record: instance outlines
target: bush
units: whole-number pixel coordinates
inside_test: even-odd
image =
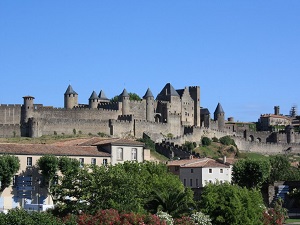
[[[207,146],[211,145],[211,141],[212,143],[211,139],[210,139],[207,137],[202,137],[202,140],[201,141],[203,146]]]
[[[219,140],[221,144],[229,146],[230,145],[236,146],[236,145],[233,139],[228,136],[224,136],[219,139]]]

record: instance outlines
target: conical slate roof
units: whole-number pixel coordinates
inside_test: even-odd
[[[220,103],[219,102],[215,110],[214,114],[218,114],[225,113]]]
[[[144,96],[143,95],[143,99],[145,99],[149,97],[154,97],[150,89],[151,88],[148,88]]]
[[[167,96],[168,97],[173,96],[178,96],[179,98],[179,95],[172,85],[169,83],[168,82],[159,94],[158,93],[157,99],[160,100],[165,100]]]
[[[98,96],[99,99],[104,100],[109,100],[106,96],[103,90],[101,90]]]
[[[126,89],[124,88],[123,92],[118,96],[122,97],[129,97],[129,95]]]
[[[89,100],[98,99],[98,97],[95,91],[93,91],[89,99]]]
[[[73,89],[71,85],[69,85],[65,93],[65,95],[71,94],[75,94],[78,95]]]

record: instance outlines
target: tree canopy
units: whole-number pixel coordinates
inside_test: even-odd
[[[236,185],[232,185],[228,183],[224,183],[222,184],[209,184],[205,187],[201,197],[200,203],[200,207],[202,212],[209,215],[212,220],[212,224],[217,225],[229,224],[234,225],[239,225],[243,224],[252,225],[257,225],[262,224],[262,218],[264,207],[262,196],[258,190],[252,189],[250,190]]]
[[[1,156],[0,157],[0,175],[1,187],[0,192],[1,192],[11,184],[13,176],[17,173],[20,168],[20,162],[18,157],[10,155],[3,155]]]
[[[233,165],[232,174],[232,179],[235,184],[237,184],[242,187],[253,188],[260,188],[264,182],[268,181],[270,175],[270,171],[271,169],[269,160],[261,159],[250,159],[245,159],[239,160]]]

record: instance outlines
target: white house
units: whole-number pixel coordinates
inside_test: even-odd
[[[200,188],[204,187],[207,183],[226,182],[231,182],[232,170],[232,166],[225,161],[220,162],[213,159],[207,158],[202,158],[200,159],[174,160],[167,163],[170,172],[174,173],[174,174],[178,175],[184,186],[192,188]]]

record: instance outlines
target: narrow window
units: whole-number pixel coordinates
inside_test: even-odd
[[[190,184],[191,188],[193,185],[193,181],[194,180],[190,179]]]
[[[107,164],[107,159],[103,159],[103,165],[106,166]]]
[[[84,163],[84,158],[79,158],[80,167],[83,167]]]
[[[117,151],[117,160],[121,161],[122,159],[123,161],[123,148],[118,148]]]
[[[209,169],[209,173],[212,173],[212,169]]]
[[[32,157],[27,157],[27,166],[32,166]]]
[[[186,186],[186,179],[184,179],[184,186]]]
[[[220,169],[220,173],[223,173],[223,169]]]
[[[96,158],[91,158],[91,163],[92,165],[96,165]]]
[[[132,148],[131,153],[131,159],[133,160],[137,160],[137,149],[136,148]]]
[[[191,169],[191,173],[193,173],[193,169]]]

